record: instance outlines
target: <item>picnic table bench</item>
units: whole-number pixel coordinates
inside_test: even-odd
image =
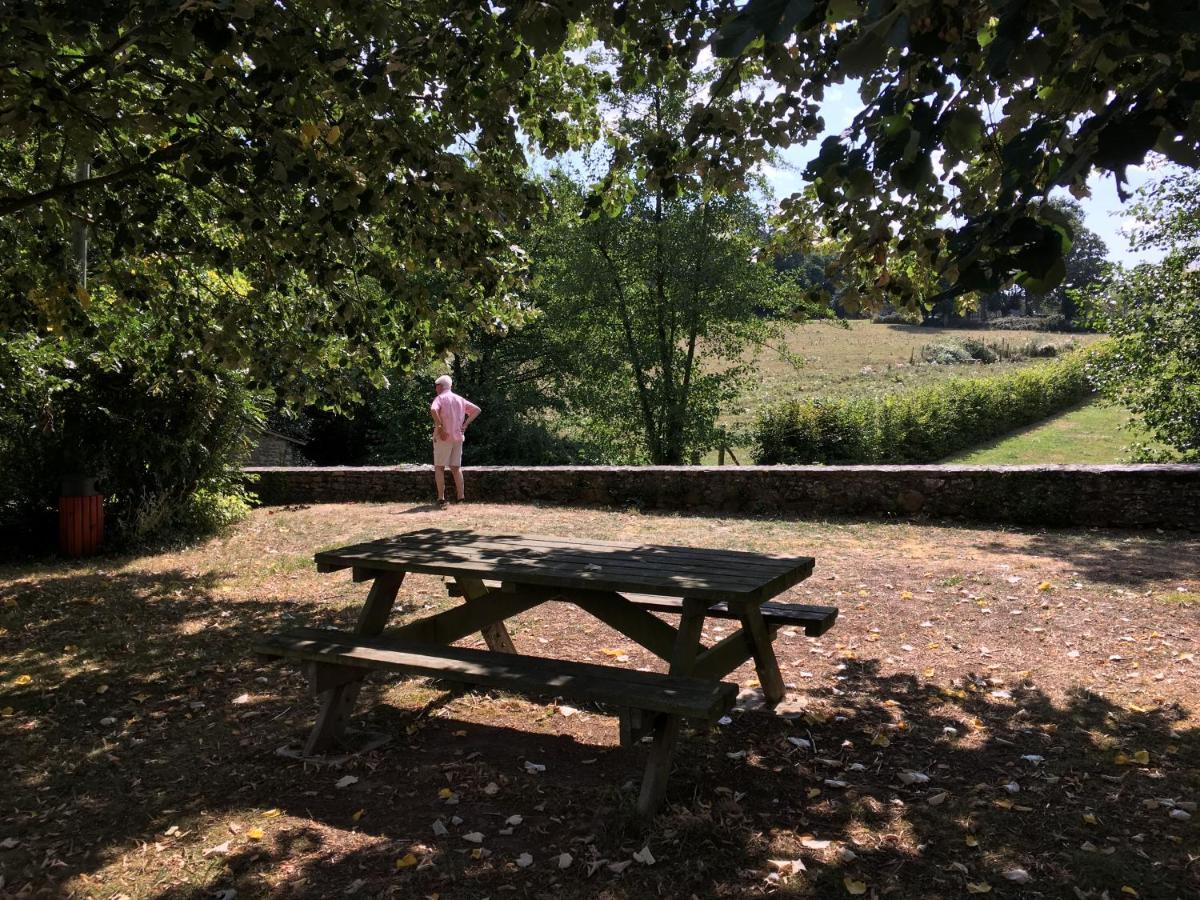
[[[322,705],[304,751],[309,756],[337,746],[367,670],[380,669],[527,694],[601,703],[619,709],[623,745],[653,737],[638,802],[639,813],[650,814],[661,805],[682,718],[714,722],[734,705],[738,687],[721,679],[750,659],[754,661],[765,698],[772,704],[782,699],[785,690],[771,641],[782,626],[802,627],[809,636],[826,632],[836,621],[837,608],[768,602],[812,573],[813,559],[735,551],[536,536],[482,534],[465,530],[426,529],[315,554],[321,573],[350,569],[355,582],[373,582],[353,632],[297,627],[261,638],[253,649],[259,655],[300,661]],[[636,671],[614,666],[518,654],[504,621],[550,600],[574,604],[667,662],[667,673]],[[403,579],[410,572],[453,578],[450,592],[464,602],[445,611],[385,630]],[[700,642],[705,617],[737,620],[742,627],[708,647]],[[451,645],[474,633],[481,633],[488,650]],[[678,614],[677,627],[653,613]]]

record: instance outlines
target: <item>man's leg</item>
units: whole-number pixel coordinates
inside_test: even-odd
[[[440,465],[435,465],[434,470],[435,485],[437,494],[437,499],[440,503],[445,500],[445,481],[444,466]]]
[[[455,486],[457,499],[461,501],[465,499],[464,478],[462,470],[460,466],[451,466],[450,468],[453,480]]]

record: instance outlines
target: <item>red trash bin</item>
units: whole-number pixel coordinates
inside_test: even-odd
[[[62,495],[59,501],[59,551],[70,558],[91,555],[98,552],[103,538],[103,499],[95,486],[96,479],[91,477],[71,477],[62,482]]]

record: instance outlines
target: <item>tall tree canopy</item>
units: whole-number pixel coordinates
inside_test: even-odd
[[[566,40],[566,23],[548,6],[530,3],[490,9],[473,2],[324,2],[317,0],[206,2],[99,0],[95,3],[3,4],[0,15],[0,251],[6,266],[0,289],[0,327],[55,333],[87,326],[93,299],[127,306],[134,314],[165,303],[178,307],[175,325],[201,348],[217,346],[224,361],[274,383],[289,370],[336,366],[381,369],[388,351],[444,347],[500,297],[523,262],[509,235],[538,204],[526,178],[525,139],[553,155],[594,124],[588,97],[595,75],[556,52]],[[82,223],[91,231],[92,281],[85,290],[76,269],[71,234]],[[438,293],[432,271],[458,276],[454,292]],[[200,276],[200,283],[180,287],[181,272]]]
[[[1070,222],[1045,199],[1051,189],[1062,186],[1081,196],[1092,173],[1112,174],[1121,190],[1127,169],[1153,149],[1186,166],[1200,165],[1200,40],[1195,9],[1183,4],[1120,0],[792,0],[751,0],[721,27],[714,48],[730,61],[723,85],[736,83],[741,72],[764,75],[783,89],[769,100],[774,118],[751,117],[746,140],[774,143],[803,133],[822,93],[832,84],[857,77],[865,107],[845,133],[827,139],[807,171],[835,234],[844,238],[844,261],[873,257],[884,275],[892,248],[915,251],[949,281],[951,294],[994,289],[1017,277],[1033,290],[1049,290],[1065,278]],[[873,297],[911,303],[914,292],[904,281],[877,278],[860,286]]]
[[[168,266],[245,279],[221,297],[212,320],[178,322],[269,383],[290,367],[356,366],[382,368],[384,347],[409,353],[454,342],[467,323],[493,313],[523,263],[513,235],[536,204],[527,187],[525,141],[550,154],[594,135],[594,86],[610,74],[589,69],[564,49],[597,41],[618,53],[612,76],[625,90],[686,77],[710,48],[724,66],[707,99],[697,98],[677,139],[649,132],[626,149],[647,189],[673,191],[690,177],[717,191],[742,190],[752,168],[776,147],[811,139],[821,131],[819,105],[830,86],[856,79],[866,106],[846,133],[826,140],[808,171],[823,213],[842,246],[845,276],[867,301],[912,304],[920,291],[888,268],[891,259],[916,257],[956,292],[992,289],[1015,277],[1044,290],[1063,280],[1069,224],[1044,201],[1053,186],[1079,191],[1096,170],[1117,178],[1152,149],[1190,167],[1198,164],[1200,58],[1193,12],[1184,4],[1121,0],[630,0],[611,4],[533,0],[487,5],[461,0],[154,0],[97,0],[91,3],[3,4],[0,12],[0,250],[6,261],[0,324],[46,331],[87,326],[90,295],[75,282],[67,235],[86,222],[95,240],[96,281],[113,303],[153,304]],[[627,186],[613,181],[599,189],[588,211],[622,209]],[[428,269],[453,270],[463,283],[448,296],[431,290]],[[809,205],[792,202],[785,209],[802,220]]]

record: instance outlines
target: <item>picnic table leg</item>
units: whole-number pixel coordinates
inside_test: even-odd
[[[654,739],[647,762],[637,805],[638,814],[651,816],[661,805],[665,797],[671,762],[681,723],[680,717],[675,715],[662,715],[657,718],[653,731]],[[689,598],[685,601],[668,673],[674,675],[688,675],[698,652],[707,603]]]
[[[783,699],[785,691],[782,678],[772,644],[771,633],[764,621],[759,607],[748,605],[741,610],[740,619],[752,653],[759,679],[766,701],[772,704],[778,703]]]
[[[342,739],[346,721],[351,713],[361,685],[361,677],[353,681],[336,686],[324,692],[315,725],[306,742],[304,749],[304,756],[317,755],[335,747]],[[394,605],[395,599],[404,578],[404,572],[380,572],[375,578],[361,613],[354,633],[363,636],[376,636],[382,632]]]
[[[489,649],[493,651],[513,654],[517,652],[507,629],[503,621],[498,621],[483,627],[480,632]],[[466,577],[456,577],[455,581],[461,590],[464,600],[468,605],[477,602],[489,592],[481,579]]]

